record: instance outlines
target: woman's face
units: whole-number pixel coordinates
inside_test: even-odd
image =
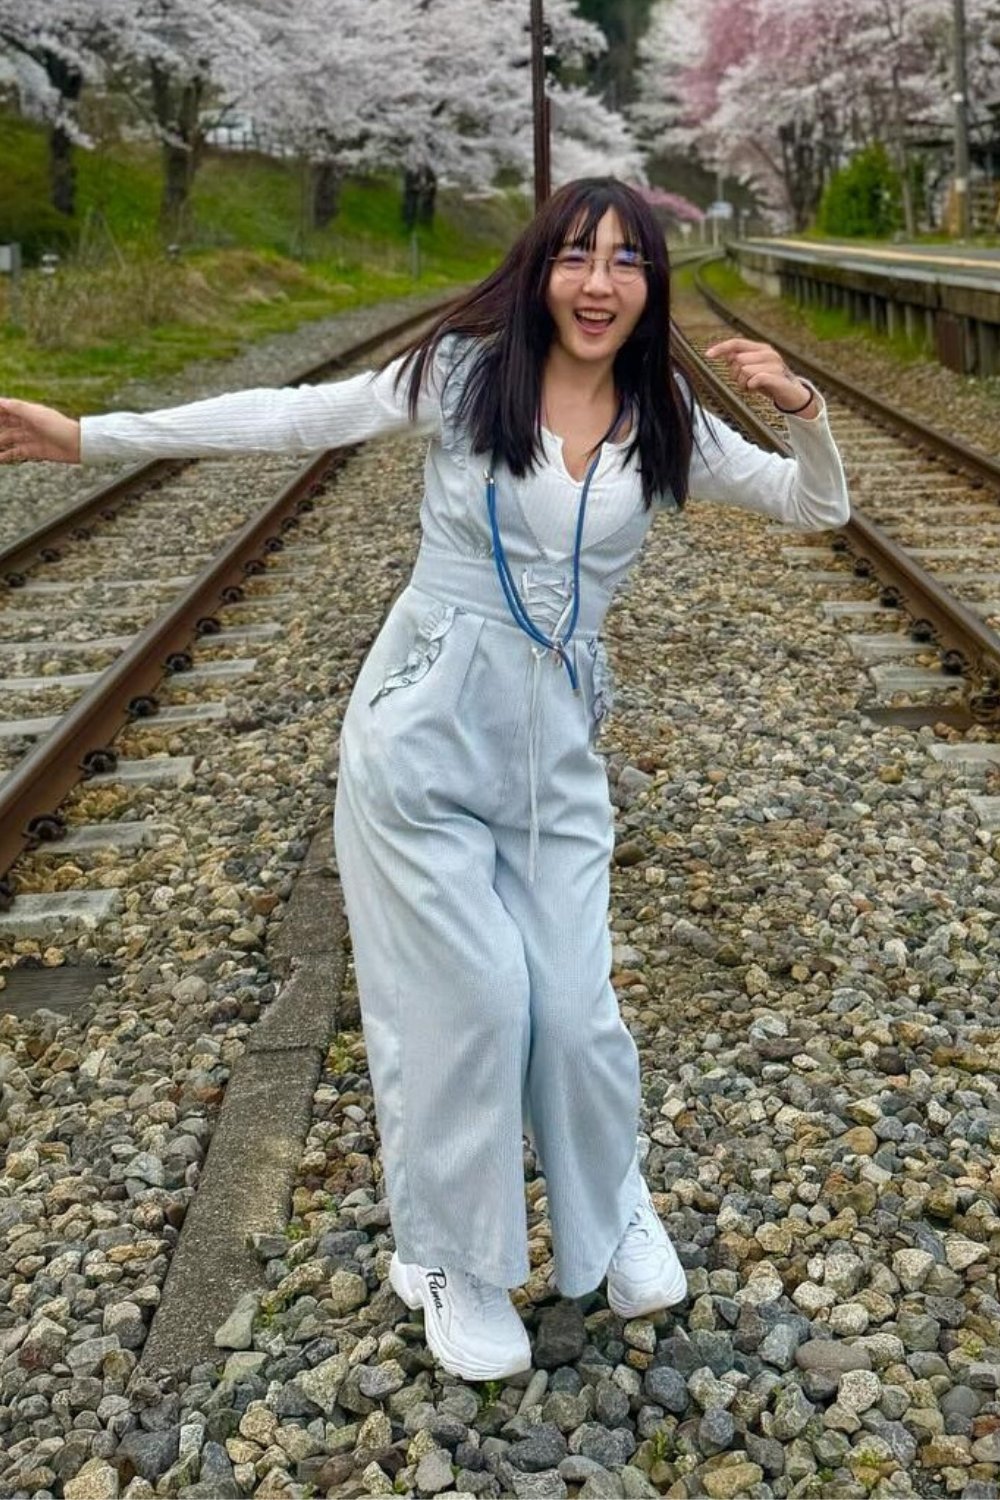
[[[554,322],[557,342],[570,357],[585,363],[611,362],[637,325],[647,300],[646,268],[628,270],[628,261],[640,258],[641,253],[628,246],[617,214],[610,209],[598,223],[592,253],[574,245],[571,237],[556,253],[557,259],[551,263],[545,301]]]

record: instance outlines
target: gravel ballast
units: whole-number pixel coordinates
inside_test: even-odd
[[[675,1312],[622,1325],[596,1293],[571,1303],[553,1293],[544,1181],[525,1152],[532,1277],[514,1296],[532,1338],[534,1367],[521,1378],[478,1388],[442,1375],[387,1280],[392,1234],[351,973],[315,1100],[286,1232],[258,1237],[262,1292],[227,1319],[217,1359],[168,1380],[137,1364],[230,1070],[278,983],[267,958],[310,832],[329,812],[338,727],[357,667],[414,552],[423,444],[393,440],[353,459],[296,539],[324,545],[278,640],[256,643],[257,675],[231,688],[231,718],[197,733],[134,725],[125,749],[199,754],[189,789],[83,789],[72,810],[108,798],[115,816],[155,818],[160,834],[139,857],[91,856],[90,871],[126,893],[116,923],[73,941],[73,962],[113,965],[88,1005],[72,1016],[0,1017],[0,1135],[8,1154],[0,1204],[0,1496],[482,1494],[492,1496],[996,1496],[1000,1465],[1000,1249],[996,837],[980,829],[968,801],[991,773],[930,758],[936,730],[873,729],[858,708],[871,691],[838,626],[821,618],[818,588],[781,559],[789,534],[742,512],[703,505],[657,521],[629,590],[607,621],[620,688],[604,737],[618,825],[611,916],[616,990],[642,1056],[644,1171],[689,1274],[690,1300]],[[57,965],[65,954],[25,942],[22,955]],[[28,861],[27,880],[57,878]]]

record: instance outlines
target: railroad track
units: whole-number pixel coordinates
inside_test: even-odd
[[[15,862],[24,854],[57,854],[70,862],[103,847],[140,851],[151,835],[144,822],[118,816],[110,824],[69,826],[60,804],[82,780],[96,788],[125,784],[140,788],[191,777],[192,756],[171,752],[122,759],[113,741],[128,726],[149,726],[169,746],[228,716],[226,691],[254,672],[253,645],[281,634],[281,612],[294,598],[294,586],[318,550],[295,540],[301,519],[351,450],[338,448],[308,461],[269,456],[233,461],[234,485],[220,514],[218,498],[201,499],[199,462],[157,462],[134,468],[0,551],[0,700],[0,910],[17,914],[6,928],[11,940],[29,931],[53,941],[66,921],[94,925],[116,910],[117,892],[111,887],[19,896]],[[327,378],[393,346],[432,313],[425,310],[296,375],[290,385]]]
[[[959,726],[996,724],[1000,715],[1000,638],[993,627],[1000,619],[1000,462],[908,417],[735,313],[698,277],[695,282],[705,305],[700,312],[689,311],[683,321],[705,390],[754,441],[782,450],[779,420],[769,402],[738,397],[698,356],[698,351],[735,330],[774,344],[793,367],[822,387],[850,483],[853,511],[850,523],[832,539],[833,552],[818,543],[786,551],[790,561],[811,569],[810,581],[844,596],[824,601],[825,613],[878,626],[874,632],[852,635],[852,649],[867,666],[885,717],[916,724],[942,718]],[[942,502],[947,504],[947,533],[943,534]]]

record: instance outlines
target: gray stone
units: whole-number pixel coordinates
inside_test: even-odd
[[[784,1472],[785,1460],[784,1446],[777,1439],[761,1437],[749,1431],[741,1439],[749,1460],[759,1465],[767,1475],[779,1476]]]
[[[786,1387],[779,1393],[775,1410],[772,1415],[769,1435],[782,1442],[786,1442],[800,1435],[817,1409],[808,1401],[799,1387],[793,1385]]]
[[[305,1396],[323,1411],[330,1414],[335,1406],[341,1388],[349,1372],[348,1356],[339,1353],[310,1369],[302,1372],[296,1378],[296,1383]]]
[[[236,1350],[246,1350],[252,1347],[253,1326],[260,1302],[259,1294],[251,1291],[243,1294],[239,1297],[232,1311],[224,1322],[215,1332],[214,1341],[217,1347]]]
[[[938,1403],[941,1411],[948,1415],[957,1414],[971,1418],[977,1415],[983,1403],[983,1398],[980,1393],[965,1385],[956,1385],[939,1397]]]
[[[637,1446],[633,1434],[626,1428],[609,1430],[595,1423],[585,1424],[571,1439],[571,1447],[584,1456],[593,1459],[607,1469],[616,1471],[622,1468],[635,1451]]]
[[[698,1425],[697,1434],[697,1442],[702,1452],[708,1455],[713,1455],[726,1449],[731,1445],[735,1432],[735,1423],[729,1411],[723,1408],[713,1407],[705,1411]]]
[[[375,1366],[364,1366],[359,1368],[357,1374],[359,1389],[365,1397],[375,1400],[381,1400],[403,1387],[406,1380],[405,1372],[396,1360],[390,1360]]]
[[[450,1453],[441,1449],[432,1449],[421,1457],[418,1463],[416,1473],[416,1486],[421,1495],[433,1495],[452,1487],[454,1481]]]
[[[761,1359],[782,1371],[790,1370],[795,1361],[796,1352],[801,1342],[801,1335],[798,1327],[789,1323],[778,1323],[767,1335],[758,1348]]]
[[[680,1415],[686,1411],[690,1400],[686,1382],[677,1370],[667,1365],[650,1367],[645,1373],[643,1384],[644,1393],[650,1400],[673,1414]]]
[[[152,1484],[177,1461],[179,1449],[179,1427],[175,1428],[157,1431],[134,1430],[125,1435],[118,1447],[115,1456],[119,1469],[124,1461],[134,1473]]]
[[[556,1468],[568,1452],[566,1439],[557,1426],[550,1423],[543,1423],[535,1429],[534,1433],[522,1441],[513,1443],[507,1456],[510,1463],[518,1469],[535,1473]]]
[[[589,1410],[586,1399],[582,1396],[554,1390],[546,1398],[541,1409],[543,1420],[555,1424],[563,1434],[571,1433],[586,1420]]]
[[[595,1414],[598,1421],[610,1428],[620,1426],[628,1420],[630,1407],[629,1398],[619,1386],[610,1381],[603,1381],[596,1387]]]
[[[534,1362],[538,1368],[551,1370],[563,1365],[571,1365],[580,1357],[587,1343],[587,1337],[582,1309],[576,1302],[564,1300],[542,1313],[535,1339]]]
[[[556,1470],[531,1473],[512,1470],[510,1478],[514,1495],[520,1500],[562,1500],[568,1493],[566,1484]]]
[[[871,1370],[872,1360],[867,1350],[854,1345],[847,1345],[836,1340],[818,1340],[814,1339],[800,1345],[795,1354],[795,1361],[800,1369],[836,1373],[853,1370]]]

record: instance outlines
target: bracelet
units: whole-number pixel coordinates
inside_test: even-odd
[[[775,402],[775,409],[783,414],[790,415],[795,415],[805,410],[813,401],[817,394],[813,386],[800,378],[800,383],[806,386],[808,393],[807,399],[798,407],[793,409],[787,409],[780,406]]]

